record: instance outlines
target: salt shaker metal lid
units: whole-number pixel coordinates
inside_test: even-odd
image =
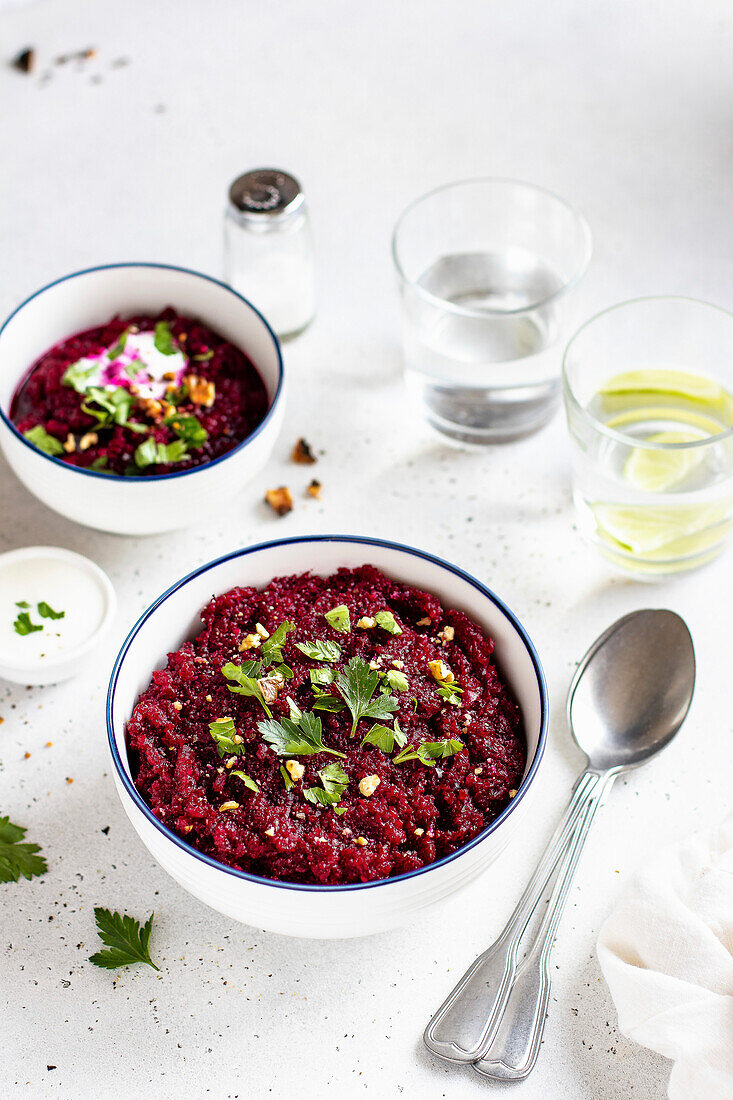
[[[252,170],[238,177],[231,185],[229,192],[230,207],[233,213],[243,220],[257,222],[261,224],[275,222],[298,211],[304,203],[304,194],[299,183],[292,175],[277,169],[267,168]]]

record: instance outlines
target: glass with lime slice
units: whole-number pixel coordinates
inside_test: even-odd
[[[564,360],[563,383],[573,459],[573,490],[583,532],[613,564],[637,576],[656,577],[696,567],[717,556],[730,531],[733,514],[733,316],[715,306],[683,298],[655,298],[626,303],[608,310],[585,325],[569,344]]]

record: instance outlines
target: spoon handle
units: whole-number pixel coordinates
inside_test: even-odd
[[[551,985],[549,961],[559,921],[565,906],[574,874],[593,820],[615,778],[615,772],[601,777],[585,797],[583,809],[577,818],[546,910],[536,937],[519,967],[495,1026],[493,1039],[473,1067],[480,1075],[497,1080],[518,1080],[527,1077],[534,1067],[539,1053],[546,1019]]]
[[[599,773],[587,771],[580,776],[565,813],[504,930],[494,944],[475,960],[445,1000],[426,1027],[423,1038],[427,1048],[440,1057],[456,1063],[471,1063],[481,1058],[491,1046],[518,967],[519,947],[539,904],[543,899],[560,863],[568,860],[568,846],[587,801],[603,779]]]

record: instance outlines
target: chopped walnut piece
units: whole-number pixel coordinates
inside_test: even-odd
[[[474,769],[474,773],[477,777],[483,773],[483,768],[479,766]]]
[[[357,627],[363,629],[373,629],[376,624],[375,619],[369,616],[362,616],[357,622]]]
[[[360,836],[356,838],[355,843],[359,846],[368,846],[368,841],[364,836]]]
[[[250,633],[243,638],[239,646],[239,651],[244,652],[254,648],[259,648],[261,644],[261,639],[258,634]]]
[[[215,384],[211,381],[196,375],[189,375],[185,377],[185,382],[188,388],[188,394],[190,401],[194,404],[209,408],[213,405],[216,397]]]
[[[262,624],[258,622],[255,626],[256,633],[263,639],[266,639],[270,637],[270,633]]]
[[[158,420],[162,417],[163,409],[161,402],[153,398],[138,398],[138,406],[146,416],[154,420]]]
[[[290,775],[291,779],[295,782],[301,779],[305,773],[305,769],[303,765],[297,761],[292,759],[285,760],[285,767]]]
[[[509,798],[512,799],[517,795],[518,791],[514,789],[513,789],[509,791]]]
[[[289,488],[284,485],[279,488],[268,490],[265,495],[265,501],[279,516],[283,516],[290,512],[293,508],[293,500],[291,492]]]
[[[181,833],[187,834],[192,831],[193,827],[190,823],[179,827]]]
[[[179,701],[177,700],[173,702],[173,708],[177,711],[181,711],[183,708],[183,704]]]
[[[92,431],[84,434],[80,439],[79,446],[80,451],[84,451],[88,449],[99,442],[98,433]]]
[[[226,801],[219,806],[219,811],[222,812],[239,809],[241,805],[235,801]]]
[[[168,382],[175,381],[176,377],[176,372],[170,371],[163,373],[162,378],[163,380]]]
[[[455,631],[452,626],[446,625],[438,634],[438,638],[447,643],[454,640],[455,635]]]
[[[272,826],[265,830],[265,835],[269,837],[273,837],[275,834],[275,830]]]
[[[281,675],[273,675],[256,680],[265,703],[269,704],[274,702],[277,698],[279,690],[283,686],[284,681]]]
[[[15,57],[12,63],[13,67],[26,74],[32,72],[35,64],[35,51],[32,49],[25,49]]]
[[[322,488],[321,482],[316,479],[312,479],[306,490],[307,494],[313,498],[320,499]]]
[[[312,464],[316,463],[317,459],[310,446],[305,439],[301,437],[296,443],[291,454],[291,460],[299,464]]]
[[[414,835],[418,837],[424,835],[424,829],[419,827],[414,830]]]
[[[424,617],[417,621],[416,626],[431,626],[432,621],[430,617]]]
[[[428,667],[434,679],[441,682],[450,683],[454,681],[454,675],[448,666],[441,660],[433,660],[428,662]]]
[[[225,761],[225,769],[231,769],[238,761],[238,757],[235,755],[228,757]]]
[[[359,792],[365,797],[370,797],[376,790],[381,781],[378,775],[370,775],[361,779],[359,783]]]
[[[66,453],[74,453],[76,449],[76,443],[74,435],[72,433],[68,433],[65,441],[63,444],[63,448]]]

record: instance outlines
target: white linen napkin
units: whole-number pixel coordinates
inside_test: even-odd
[[[599,933],[598,950],[600,965],[617,1008],[620,1028],[626,1036],[674,1061],[668,1088],[669,1100],[733,1100],[733,814],[710,832],[697,834],[666,850],[634,876]]]

